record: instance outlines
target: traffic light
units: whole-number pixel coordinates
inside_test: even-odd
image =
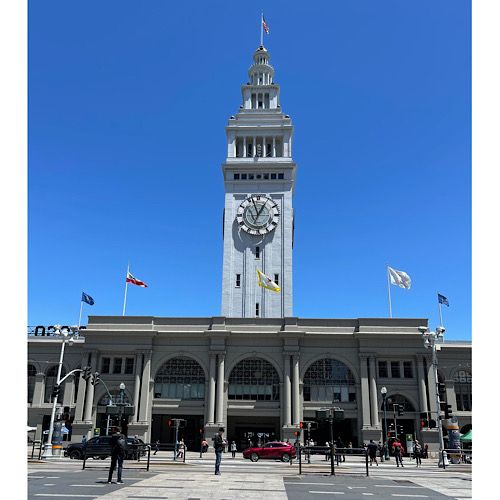
[[[403,405],[399,405],[398,408],[398,416],[403,416],[404,414],[404,407]]]
[[[345,418],[344,414],[344,410],[339,408],[334,408],[333,415],[334,420],[344,420]]]
[[[429,422],[429,428],[434,429],[432,428],[436,428],[436,424],[437,425],[435,420],[434,419],[430,419]]]
[[[388,433],[388,437],[389,439],[394,438],[395,438],[395,431],[393,430],[389,430]]]
[[[53,389],[52,396],[54,399],[57,398],[60,392],[60,385],[55,385]]]
[[[99,379],[99,373],[97,372],[96,371],[93,375],[92,381],[92,385],[96,386],[97,385],[98,385],[100,380]]]
[[[441,382],[439,382],[438,385],[438,390],[439,394],[445,393],[446,389],[446,387],[445,383]]]
[[[204,433],[204,429],[202,426],[199,430],[200,435],[202,435]]]
[[[91,367],[89,366],[85,366],[82,368],[83,376],[84,380],[88,380],[91,376]]]
[[[299,436],[300,432],[296,431],[295,432],[295,436]]]
[[[445,415],[445,419],[448,419],[452,417],[453,416],[452,412],[453,412],[451,405],[447,404],[446,404],[444,409]]]
[[[420,415],[420,424],[421,428],[429,427],[427,426],[429,425],[428,418],[428,413],[426,412],[421,412]]]
[[[397,428],[399,437],[400,436],[404,434],[404,429],[402,425],[398,425]]]
[[[169,426],[172,426],[172,422],[173,424],[172,420],[169,420],[168,423]]]
[[[304,422],[300,422],[300,427],[301,429],[305,427],[305,423]]]

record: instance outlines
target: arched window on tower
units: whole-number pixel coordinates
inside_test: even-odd
[[[45,380],[45,386],[44,403],[53,403],[53,391],[56,384],[56,381],[58,369],[58,365],[53,365],[47,370]],[[64,396],[64,383],[60,386],[60,391],[58,397],[58,401],[62,403]],[[66,373],[64,366],[63,365],[61,372],[60,378],[64,377]]]
[[[155,379],[154,393],[155,398],[178,399],[204,399],[205,395],[205,376],[202,368],[198,362],[190,358],[180,356],[171,359],[164,363],[157,373]]]
[[[472,376],[470,372],[466,370],[458,370],[455,375],[454,380],[454,386],[456,397],[457,411],[472,411]]]
[[[233,400],[262,400],[275,401],[279,400],[279,388],[280,386],[278,373],[271,363],[266,360],[259,358],[248,358],[238,363],[231,372],[228,383],[228,399]]]
[[[32,403],[33,402],[33,398],[36,380],[36,367],[29,363],[28,368],[27,379],[28,385],[27,387],[28,403]]]
[[[345,364],[338,360],[330,358],[323,358],[313,363],[306,372],[304,378],[304,401],[346,402],[356,402],[356,392],[354,376],[350,370]]]

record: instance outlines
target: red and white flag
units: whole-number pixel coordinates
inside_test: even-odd
[[[145,283],[138,279],[134,278],[132,274],[131,273],[127,271],[127,277],[126,282],[130,283],[143,287],[147,287],[147,285]]]
[[[262,23],[264,30],[267,33],[265,34],[269,34],[269,28],[265,21],[264,17],[262,15]]]

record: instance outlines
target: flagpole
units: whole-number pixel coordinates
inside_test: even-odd
[[[388,263],[386,263],[387,267],[387,271],[388,287],[389,308],[390,312],[390,318],[392,318],[391,298],[390,293],[390,283],[389,272],[389,268]]]
[[[79,317],[78,328],[80,328],[81,320],[82,309],[83,301],[83,296],[84,290],[82,290],[81,304],[80,309],[80,313]]]
[[[443,326],[442,319],[441,302],[439,300],[439,290],[438,293],[438,302],[439,310],[440,320],[440,324],[441,328]],[[444,334],[442,338],[442,343],[444,343]]]
[[[123,310],[123,314],[122,314],[124,317],[125,313],[126,300],[127,294],[127,286],[128,282],[126,281],[125,292],[124,301]],[[129,264],[128,262],[127,271],[127,277],[128,279],[129,269]]]
[[[263,22],[264,20],[263,15],[263,11],[261,11],[261,37],[260,46],[263,46]]]

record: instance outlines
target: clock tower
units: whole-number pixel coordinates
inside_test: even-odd
[[[249,68],[247,85],[242,86],[242,103],[237,114],[231,117],[226,128],[227,142],[227,159],[222,165],[225,188],[223,273],[222,294],[222,315],[229,317],[251,317],[278,318],[292,315],[292,256],[294,221],[292,203],[297,165],[292,161],[292,145],[293,127],[289,116],[283,114],[279,100],[279,85],[274,83],[274,68],[269,64],[270,56],[267,50],[261,45],[253,55],[254,64]],[[278,292],[259,286],[257,269],[262,272],[281,288]]]

